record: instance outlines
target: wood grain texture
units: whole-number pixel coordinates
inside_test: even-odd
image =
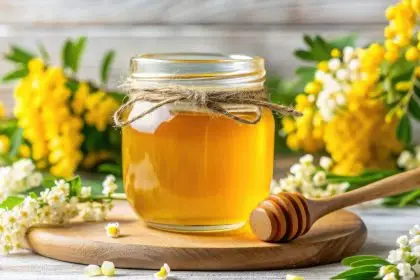
[[[405,208],[401,209],[387,208],[371,205],[365,206],[353,207],[351,210],[360,215],[366,224],[369,232],[367,241],[359,254],[372,254],[386,257],[389,250],[396,248],[395,241],[398,236],[408,233],[408,229],[419,221],[420,216],[418,208]],[[62,262],[36,255],[28,251],[24,251],[20,253],[7,256],[0,256],[1,269],[0,270],[0,279],[39,280],[87,280],[83,273],[84,265],[74,264],[66,262]],[[222,279],[237,280],[284,280],[287,274],[296,274],[302,276],[307,280],[325,280],[337,274],[345,269],[339,262],[332,264],[308,268],[258,271],[227,271],[223,272],[211,271],[176,271],[172,273],[173,279],[180,280],[218,280]],[[136,280],[150,280],[155,270],[118,269],[117,274],[113,279]]]
[[[345,257],[356,253],[364,243],[366,236],[366,229],[364,224],[356,215],[344,210],[333,213],[319,220],[308,234],[301,238],[292,242],[283,244],[275,244],[258,241],[252,234],[248,228],[229,233],[199,234],[179,234],[161,231],[148,228],[141,222],[137,220],[126,202],[122,202],[115,208],[116,212],[109,219],[119,221],[123,236],[119,238],[113,239],[106,236],[104,228],[106,223],[75,224],[64,227],[44,228],[40,227],[32,229],[27,236],[31,248],[39,254],[60,260],[88,264],[93,263],[100,264],[106,260],[113,261],[117,267],[152,269],[158,269],[163,262],[170,263],[172,270],[239,270],[272,269],[310,266],[335,262]]]
[[[319,1],[307,0],[283,0],[279,1],[267,0],[173,0],[140,0],[118,1],[97,0],[93,1],[75,0],[71,1],[61,0],[45,0],[41,1],[23,0],[1,0],[0,5],[0,22],[7,23],[66,24],[108,24],[112,23],[137,24],[179,24],[192,23],[209,24],[232,23],[240,24],[271,23],[281,24],[312,23],[376,23],[385,21],[382,11],[390,4],[394,4],[395,0],[358,0],[348,1],[326,0]]]

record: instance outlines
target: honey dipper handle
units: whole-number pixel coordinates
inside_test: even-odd
[[[412,170],[397,174],[375,182],[361,188],[330,198],[315,200],[309,200],[308,202],[313,214],[311,218],[312,222],[325,215],[336,210],[368,201],[409,191],[420,187],[420,167]]]

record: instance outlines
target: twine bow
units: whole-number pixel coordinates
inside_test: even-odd
[[[267,100],[267,94],[265,88],[247,89],[223,90],[209,90],[180,86],[167,86],[163,88],[142,88],[134,86],[130,84],[121,85],[128,94],[128,101],[122,105],[114,114],[114,122],[117,127],[122,127],[128,125],[167,104],[173,104],[182,103],[194,106],[201,109],[205,109],[214,113],[223,115],[238,122],[246,124],[255,124],[259,122],[261,118],[261,107],[268,108],[275,112],[289,116],[299,116],[302,114],[287,106],[272,103]],[[247,119],[234,114],[223,105],[251,105],[256,107],[256,115],[254,119]],[[138,101],[148,101],[154,103],[152,107],[126,120],[123,120],[123,113]]]

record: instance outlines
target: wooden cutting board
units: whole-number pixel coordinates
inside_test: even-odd
[[[114,262],[116,267],[125,268],[159,269],[163,263],[168,263],[173,270],[251,270],[305,267],[336,262],[347,256],[357,253],[365,241],[367,233],[365,225],[359,217],[349,211],[341,210],[324,217],[313,226],[309,233],[299,239],[289,243],[277,244],[272,244],[259,241],[253,236],[248,227],[232,232],[205,234],[189,234],[173,233],[156,230],[146,227],[142,221],[137,218],[126,202],[119,202],[109,216],[109,220],[120,222],[122,237],[115,239],[107,237],[104,228],[107,222],[91,223],[74,223],[66,226],[54,227],[41,227],[33,228],[28,234],[28,242],[33,251],[44,256],[59,260],[85,264],[100,264],[106,260]]]

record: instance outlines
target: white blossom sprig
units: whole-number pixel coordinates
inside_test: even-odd
[[[15,195],[22,192],[26,191],[34,187],[40,186],[43,180],[43,175],[39,172],[37,172],[34,163],[29,159],[21,159],[9,166],[0,167],[0,202],[1,202],[11,195]]]
[[[105,219],[106,215],[113,205],[112,201],[113,199],[112,195],[116,188],[115,177],[108,177],[103,185],[106,190],[107,195],[93,195],[90,187],[83,187],[79,176],[68,181],[62,180],[56,180],[51,188],[45,188],[39,195],[32,193],[26,196],[10,196],[0,204],[0,251],[3,253],[9,253],[25,247],[25,235],[27,231],[31,226],[45,224],[63,224],[67,223],[73,218],[80,215],[84,221],[97,221]]]
[[[333,277],[332,279],[353,279],[352,276],[357,276],[361,279],[369,280],[371,279],[394,280],[411,280],[420,279],[420,225],[415,225],[410,229],[408,234],[398,237],[396,242],[399,248],[390,251],[386,260],[376,256],[354,256],[343,259],[342,264],[345,265],[353,267]]]
[[[382,266],[379,271],[379,275],[382,279],[387,280],[407,280],[416,279],[416,277],[420,277],[420,225],[416,225],[410,229],[408,235],[403,235],[397,238],[396,242],[399,248],[396,249],[389,252],[387,260],[390,264],[385,266]]]
[[[281,179],[278,181],[273,180],[271,188],[272,193],[276,194],[283,191],[288,192],[301,192],[305,197],[312,198],[318,198],[327,197],[345,192],[349,185],[347,182],[333,183],[328,182],[327,178],[327,174],[331,168],[333,163],[332,159],[325,157],[321,157],[318,167],[314,163],[314,156],[307,154],[299,159],[298,163],[291,166],[289,173],[286,177]]]
[[[339,111],[344,109],[348,102],[348,95],[351,90],[351,83],[356,80],[360,80],[360,61],[358,51],[351,47],[345,47],[343,51],[343,57],[332,57],[327,63],[327,69],[323,70],[317,70],[315,74],[315,79],[322,84],[322,88],[317,97],[316,104],[324,121],[330,121]]]
[[[312,198],[319,198],[328,197],[340,194],[344,192],[358,188],[400,172],[399,170],[367,170],[363,173],[357,176],[342,176],[335,174],[331,171],[334,163],[332,159],[326,156],[321,157],[318,165],[315,164],[313,155],[307,154],[299,159],[298,162],[292,165],[287,176],[279,180],[280,181],[273,180],[271,186],[271,191],[274,195],[280,192],[301,192],[305,197]]]
[[[415,146],[413,150],[413,151],[406,150],[402,151],[398,158],[397,163],[398,167],[399,167],[405,170],[408,170],[420,167],[420,146]]]

